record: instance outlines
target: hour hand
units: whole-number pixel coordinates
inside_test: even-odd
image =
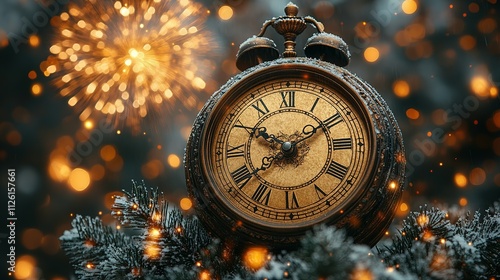
[[[285,156],[281,152],[273,156],[267,157],[262,158],[262,163],[261,167],[256,168],[249,176],[254,175],[258,172],[267,170],[272,164],[272,161],[281,159]]]
[[[257,139],[258,138],[261,137],[268,142],[272,143],[275,142],[281,144],[282,144],[285,142],[275,137],[275,135],[267,133],[267,128],[265,127],[260,127],[255,131],[255,135]]]

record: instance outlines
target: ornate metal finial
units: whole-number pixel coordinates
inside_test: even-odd
[[[284,9],[286,16],[290,17],[294,17],[297,16],[299,10],[298,6],[294,4],[291,2],[290,1]]]
[[[262,28],[260,32],[257,36],[259,37],[263,36],[266,30],[271,25],[279,34],[283,36],[285,40],[284,44],[285,48],[283,55],[283,57],[296,57],[297,55],[295,48],[296,43],[295,42],[296,37],[304,31],[307,27],[307,23],[311,23],[317,28],[319,32],[323,32],[324,28],[322,24],[313,18],[309,16],[303,17],[298,17],[299,7],[291,2],[289,2],[284,9],[285,15],[286,16],[282,16],[268,20],[264,23]]]

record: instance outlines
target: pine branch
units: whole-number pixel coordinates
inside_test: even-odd
[[[101,274],[101,266],[102,262],[108,259],[107,253],[114,248],[119,248],[130,244],[130,239],[122,233],[114,231],[111,227],[104,226],[99,218],[82,217],[78,214],[72,222],[72,229],[64,232],[60,239],[62,248],[66,253],[70,260],[71,264],[75,270],[75,274],[81,279],[102,279]]]
[[[431,279],[486,279],[500,275],[500,210],[496,203],[494,210],[490,210],[488,215],[483,216],[477,211],[471,219],[470,214],[457,219],[456,223],[450,223],[447,212],[432,208],[430,211],[423,207],[420,212],[411,213],[403,222],[403,229],[392,239],[392,244],[381,248],[377,248],[379,255],[387,264],[396,268],[403,273],[416,275],[420,278]]]
[[[265,268],[258,271],[255,275],[258,279],[281,279],[285,278],[294,279],[412,279],[407,277],[403,278],[402,274],[391,270],[387,270],[378,257],[374,256],[369,247],[365,245],[354,244],[351,238],[347,237],[344,231],[322,225],[310,232],[301,240],[300,250],[274,257]]]

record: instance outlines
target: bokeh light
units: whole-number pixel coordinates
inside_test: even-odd
[[[489,81],[484,77],[482,76],[475,76],[471,79],[470,83],[470,87],[473,93],[478,96],[481,97],[489,97],[490,93],[490,85]]]
[[[219,8],[218,13],[219,17],[223,20],[228,20],[232,18],[233,14],[233,10],[230,6],[224,5]]]
[[[42,85],[38,83],[36,83],[32,85],[31,90],[33,94],[34,95],[36,96],[41,94],[42,92]]]
[[[364,52],[364,57],[367,62],[372,62],[370,63],[376,62],[379,58],[380,54],[378,49],[374,47],[368,47]]]
[[[29,255],[22,255],[24,256],[20,256],[16,261],[16,264],[14,276],[18,279],[35,279],[36,277],[35,271],[36,267],[36,259]]]
[[[177,169],[180,165],[181,161],[179,157],[180,156],[178,156],[174,154],[171,154],[167,157],[167,161],[170,166],[175,169],[176,167]]]
[[[111,145],[106,145],[101,148],[100,153],[101,158],[105,161],[112,161],[116,156],[116,149]]]
[[[486,174],[484,170],[484,169],[477,167],[479,168],[476,168],[472,169],[469,175],[469,180],[471,184],[477,186],[481,185],[485,182],[486,178]]]
[[[420,117],[420,115],[419,111],[413,108],[410,108],[406,110],[406,115],[409,119],[416,120]]]
[[[401,7],[404,13],[407,14],[411,14],[415,13],[418,7],[418,5],[416,1],[414,0],[404,0],[401,5]]]
[[[185,211],[187,211],[191,209],[193,205],[191,199],[190,199],[186,197],[181,199],[179,204],[181,209]]]
[[[268,252],[267,248],[261,247],[252,247],[247,249],[243,256],[243,262],[246,267],[252,270],[257,270],[261,268],[267,263],[268,259]]]
[[[467,178],[464,174],[460,173],[456,173],[454,176],[454,181],[457,186],[461,188],[463,188],[467,186]]]
[[[29,228],[25,230],[24,230],[22,234],[21,239],[23,246],[30,250],[34,250],[40,247],[42,243],[43,234],[39,229],[33,228]]]
[[[397,97],[404,98],[409,96],[410,92],[410,86],[407,81],[402,80],[398,80],[393,83],[393,91]]]
[[[90,177],[89,173],[85,170],[81,168],[77,168],[73,170],[72,170],[70,174],[69,175],[68,182],[70,186],[71,187],[76,191],[84,191],[89,186],[90,182]]]

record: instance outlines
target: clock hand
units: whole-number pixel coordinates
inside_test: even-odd
[[[267,128],[265,127],[250,127],[238,124],[234,126],[237,127],[243,128],[252,135],[256,137],[257,138],[261,137],[268,142],[272,143],[275,142],[282,144],[284,142],[283,141],[275,137],[275,135],[267,133]]]
[[[315,127],[312,125],[309,124],[305,126],[304,127],[302,131],[302,132],[305,136],[302,138],[294,142],[292,142],[293,147],[294,146],[303,141],[313,136],[318,130],[321,126],[321,124],[316,127]]]
[[[266,170],[271,166],[273,161],[276,160],[282,159],[284,156],[285,155],[281,152],[279,152],[279,153],[273,156],[269,157],[265,156],[267,157],[262,158],[262,165],[251,172],[247,177],[257,174],[257,172]]]
[[[256,134],[256,138],[262,137],[263,138],[268,142],[272,143],[275,142],[282,144],[285,142],[275,137],[275,135],[266,133],[267,129],[266,127],[258,127],[257,130],[258,134]]]

